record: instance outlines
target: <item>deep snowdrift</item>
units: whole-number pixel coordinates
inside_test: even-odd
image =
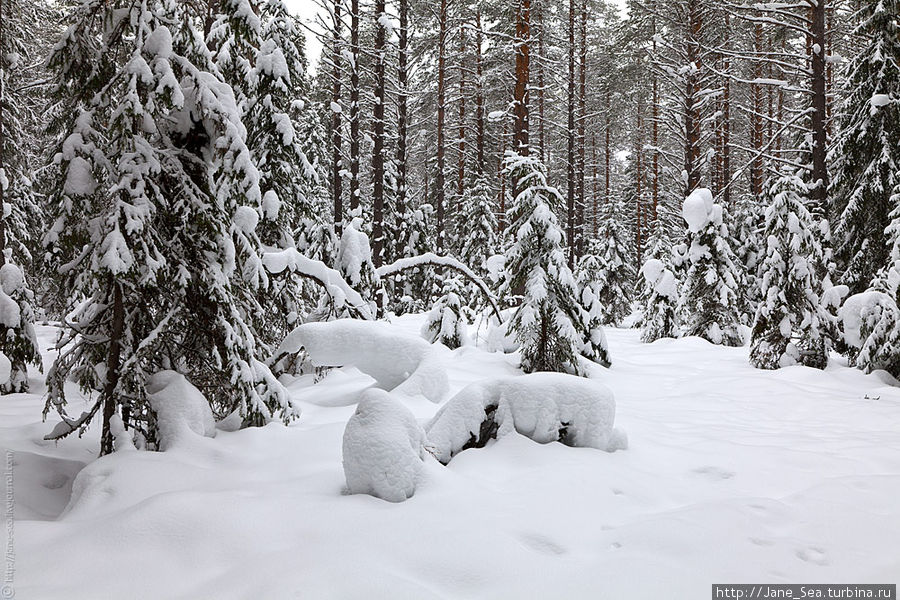
[[[506,435],[486,449],[461,452],[445,468],[430,460],[413,497],[396,505],[365,495],[343,495],[342,434],[371,378],[350,367],[335,370],[315,386],[311,374],[286,384],[304,414],[295,424],[190,437],[164,453],[126,452],[94,461],[100,427],[54,444],[41,439],[52,425],[40,421],[44,382],[32,371],[32,393],[0,397],[0,448],[13,451],[15,593],[21,599],[180,598],[388,598],[435,599],[560,598],[694,599],[708,597],[712,582],[889,582],[900,574],[900,503],[900,390],[835,360],[824,373],[798,366],[767,373],[748,366],[746,348],[720,348],[694,338],[639,344],[639,332],[608,328],[607,333],[616,364],[593,374],[616,394],[616,423],[629,432],[629,450],[615,453],[534,442],[521,435]],[[485,377],[514,377],[517,357],[491,354],[470,346],[442,355],[452,394]],[[423,425],[440,407],[418,396],[401,400]],[[394,328],[415,337],[422,317],[403,317]],[[62,518],[77,471],[81,489]],[[49,347],[54,330],[38,327],[42,347]],[[0,548],[6,548],[5,527],[0,527]]]

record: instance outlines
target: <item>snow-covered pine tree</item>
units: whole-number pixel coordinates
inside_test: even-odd
[[[786,173],[776,179],[768,196],[772,198],[772,204],[766,209],[764,231],[765,251],[761,258],[758,275],[761,298],[756,313],[751,335],[750,363],[756,368],[771,369],[798,364],[824,368],[828,357],[822,355],[826,348],[821,339],[820,322],[821,311],[819,294],[821,286],[816,267],[822,262],[822,254],[812,217],[803,203],[808,191],[801,179],[795,175]]]
[[[548,183],[544,166],[537,158],[508,151],[503,162],[505,170],[512,178],[518,191],[509,215],[511,229],[516,236],[506,253],[505,276],[501,291],[504,295],[521,296],[521,301],[514,313],[508,326],[521,346],[521,368],[528,373],[539,371],[582,373],[578,360],[587,333],[574,277],[567,265],[564,250],[565,236],[551,207],[561,207],[562,198],[558,190]]]
[[[889,264],[890,243],[885,236],[891,213],[898,205],[891,201],[891,194],[900,181],[900,0],[879,0],[862,3],[858,13],[859,23],[854,34],[867,44],[850,62],[845,85],[845,98],[841,111],[843,115],[841,127],[831,154],[834,164],[831,194],[833,201],[834,240],[843,271],[841,279],[855,293],[866,289],[877,272]]]
[[[660,235],[654,234],[649,240],[647,258],[640,270],[642,284],[640,296],[643,312],[641,340],[647,344],[662,338],[674,338],[679,336],[678,304],[679,300],[679,284],[671,264],[671,251]]]
[[[755,197],[747,196],[740,201],[735,216],[737,234],[733,237],[735,257],[744,276],[743,280],[740,284],[739,302],[741,310],[742,322],[748,325],[752,323],[760,298],[760,291],[757,276],[758,266],[765,249],[765,240],[761,238],[764,221],[765,208]]]
[[[2,393],[23,392],[28,390],[27,363],[41,367],[41,358],[34,328],[33,293],[28,286],[21,265],[29,264],[31,257],[26,244],[29,240],[29,222],[41,213],[39,195],[34,188],[32,178],[37,166],[34,161],[37,150],[28,138],[39,119],[39,108],[28,93],[21,91],[33,86],[28,73],[30,66],[39,61],[33,41],[48,12],[46,3],[21,0],[1,0],[3,4],[0,40],[0,210],[0,305],[0,350],[11,362],[9,380],[0,386]]]
[[[217,14],[207,36],[207,45],[212,49],[214,62],[225,81],[232,87],[238,109],[245,115],[249,105],[254,101],[256,84],[256,55],[262,44],[262,23],[257,11],[250,0],[219,0],[213,7]]]
[[[598,252],[598,262],[600,269],[596,277],[598,284],[597,292],[602,310],[602,323],[617,327],[631,312],[631,303],[634,280],[634,270],[628,258],[627,235],[620,218],[623,211],[611,203],[598,232],[598,244],[594,246],[594,251]]]
[[[711,192],[705,188],[698,188],[685,199],[682,209],[682,216],[688,224],[685,261],[686,270],[679,305],[679,315],[684,336],[700,336],[714,344],[733,346],[742,345],[743,339],[739,324],[739,312],[737,288],[740,277],[729,242],[728,230],[723,218],[723,207],[715,203]]]
[[[260,310],[255,296],[266,283],[256,231],[261,201],[257,172],[245,144],[246,133],[231,88],[222,81],[203,39],[190,27],[185,5],[171,0],[150,3],[127,0],[86,0],[70,14],[70,26],[49,59],[56,73],[55,94],[65,121],[57,125],[65,132],[53,162],[59,177],[49,205],[54,221],[45,238],[48,258],[66,278],[68,297],[82,299],[65,320],[68,326],[58,344],[61,350],[48,375],[48,395],[44,411],[57,410],[64,420],[46,438],[57,439],[86,428],[102,408],[101,455],[113,451],[112,421],[118,412],[127,426],[138,430],[151,444],[155,439],[155,418],[146,398],[145,380],[160,369],[176,369],[205,392],[217,417],[238,413],[246,424],[260,424],[276,417],[288,421],[299,414],[284,389],[258,357],[258,336],[248,318]],[[66,411],[66,382],[71,379],[97,398],[81,416],[71,418]]]
[[[609,352],[603,325],[606,313],[601,298],[603,287],[604,266],[599,255],[601,251],[601,243],[597,240],[592,240],[588,246],[588,250],[579,260],[576,271],[576,280],[578,291],[578,298],[584,313],[585,324],[581,354],[587,358],[604,366],[610,366]]]
[[[458,277],[447,277],[444,281],[444,294],[437,300],[428,314],[421,330],[421,336],[431,343],[440,343],[451,349],[457,349],[465,343],[466,337],[467,320],[463,312],[463,306],[459,296],[464,287]]]
[[[848,346],[853,349],[851,356],[852,363],[867,373],[881,368],[896,377],[900,377],[900,311],[892,294],[872,289],[849,297],[841,308],[840,312],[845,340]]]

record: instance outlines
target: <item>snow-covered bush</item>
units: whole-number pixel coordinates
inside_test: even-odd
[[[723,219],[723,207],[715,203],[711,192],[704,188],[699,188],[689,195],[683,203],[682,215],[688,226],[685,257],[687,269],[680,297],[679,312],[684,336],[700,336],[714,344],[738,346],[744,342],[739,325],[739,308],[737,302],[737,288],[740,278],[729,243],[728,231]]]
[[[149,377],[145,387],[150,406],[155,413],[159,438],[158,443],[159,449],[164,451],[180,444],[192,435],[214,437],[216,432],[215,421],[208,401],[202,393],[181,374],[174,371],[161,371]]]
[[[425,433],[409,410],[383,390],[369,389],[364,392],[356,410],[349,420],[344,431],[342,449],[343,465],[348,491],[352,494],[369,494],[390,502],[401,502],[413,496],[420,476],[426,454],[425,449],[426,438]]]
[[[839,312],[844,334],[844,339],[848,346],[857,350],[853,360],[856,365],[867,372],[878,369],[882,369],[900,378],[900,311],[895,301],[889,294],[872,290],[848,297]]]
[[[820,328],[820,305],[819,292],[821,285],[815,268],[822,262],[822,250],[814,232],[814,223],[802,200],[806,195],[806,187],[800,178],[786,173],[776,180],[769,195],[774,199],[766,211],[764,235],[766,247],[762,257],[758,275],[761,297],[756,313],[752,330],[750,361],[756,368],[771,369],[798,364],[824,368],[827,358]]]
[[[570,446],[594,448],[610,452],[627,447],[627,438],[622,431],[613,427],[615,418],[615,402],[612,392],[605,386],[595,381],[560,373],[536,373],[524,376],[479,382],[469,385],[448,401],[426,427],[429,443],[435,456],[440,462],[447,464],[453,456],[466,449],[483,447],[491,440],[516,431],[542,444],[557,441]]]
[[[445,280],[445,293],[433,306],[421,328],[421,336],[430,343],[440,343],[451,349],[456,349],[463,345],[467,338],[467,323],[459,293],[462,286],[458,278],[452,277]]]
[[[564,234],[551,207],[561,205],[562,200],[559,191],[548,183],[544,165],[537,158],[506,152],[505,169],[516,182],[517,194],[510,215],[510,230],[515,233],[515,239],[506,254],[504,281],[501,288],[501,296],[522,296],[521,302],[512,316],[510,326],[521,346],[521,367],[525,372],[546,371],[581,373],[578,359],[586,326],[578,300],[577,287],[563,250]]]
[[[353,366],[374,379],[380,388],[402,395],[421,395],[434,402],[440,402],[446,397],[448,389],[447,375],[436,354],[436,349],[420,337],[399,331],[393,326],[384,322],[370,322],[351,319],[341,319],[334,321],[302,324],[288,335],[276,353],[280,355],[292,354],[305,349],[314,365],[318,367]]]

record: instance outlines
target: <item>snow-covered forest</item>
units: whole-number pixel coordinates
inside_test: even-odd
[[[620,0],[298,0],[162,0],[0,0],[0,399],[2,598],[707,598],[714,583],[898,583],[900,569],[900,307],[900,0]]]

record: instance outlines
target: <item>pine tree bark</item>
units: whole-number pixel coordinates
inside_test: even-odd
[[[457,151],[458,155],[457,174],[457,219],[461,221],[461,200],[464,190],[465,183],[466,159],[466,82],[465,57],[467,48],[466,37],[466,24],[461,22],[459,33],[459,49],[460,55],[458,63],[458,84],[459,88],[458,111],[458,146]]]
[[[582,256],[584,252],[584,230],[586,197],[585,188],[586,166],[586,121],[587,117],[586,102],[587,37],[587,17],[588,7],[587,0],[582,0],[580,14],[579,69],[578,117],[577,138],[578,151],[576,172],[577,190],[577,210],[575,252],[578,257]]]
[[[543,163],[547,160],[546,149],[545,108],[545,68],[544,64],[545,56],[544,50],[545,12],[544,0],[537,0],[537,11],[536,11],[538,31],[537,66],[538,90],[538,110],[539,114],[538,131],[538,137],[539,155]]]
[[[812,75],[811,88],[812,94],[811,107],[813,111],[810,121],[813,145],[812,150],[812,164],[810,198],[814,207],[824,211],[829,181],[827,166],[827,112],[826,45],[826,24],[827,0],[819,0],[811,6],[811,71]]]
[[[723,202],[726,206],[730,206],[731,202],[731,158],[730,154],[731,136],[730,110],[731,94],[731,84],[729,76],[731,68],[731,64],[730,57],[726,54],[723,58],[723,71],[726,75],[724,79],[724,84],[722,106],[722,172]],[[730,36],[730,17],[726,11],[725,18],[725,27],[726,31]]]
[[[759,200],[762,196],[763,180],[763,164],[761,153],[763,146],[763,124],[762,85],[754,82],[751,86],[751,101],[753,113],[751,117],[751,144],[753,151],[749,172],[751,192],[755,199]],[[761,23],[756,23],[754,29],[754,51],[757,56],[761,56],[763,52],[763,29]],[[754,79],[762,79],[762,61],[755,61],[754,68]]]
[[[359,177],[360,161],[360,85],[359,64],[360,54],[359,7],[359,0],[352,0],[351,9],[351,54],[352,58],[351,73],[350,106],[350,158],[351,162],[350,185],[350,210],[355,213],[360,203],[360,182]]]
[[[684,167],[687,176],[685,197],[699,187],[701,179],[701,174],[699,166],[701,155],[701,148],[700,85],[698,72],[701,68],[701,55],[700,38],[703,26],[700,4],[699,0],[689,0],[688,12],[687,64],[695,66],[687,74],[685,78],[685,101],[684,120],[685,134]]]
[[[530,12],[531,0],[519,0],[516,23],[515,42],[516,53],[515,58],[514,115],[513,148],[515,152],[522,156],[527,156],[529,152],[529,125],[528,120],[530,53]]]
[[[406,208],[407,204],[408,174],[408,87],[408,22],[409,0],[399,0],[398,62],[398,117],[397,164],[397,206]]]
[[[332,67],[333,67],[331,126],[332,148],[332,189],[333,211],[333,224],[336,235],[340,238],[342,231],[343,216],[342,193],[342,151],[341,112],[335,109],[340,109],[341,91],[341,4],[342,0],[334,0],[333,27]]]
[[[576,109],[575,82],[575,5],[575,0],[569,0],[568,23],[568,57],[567,96],[568,100],[567,109],[567,152],[566,156],[567,174],[567,256],[569,269],[573,269],[575,262],[575,233],[576,209],[575,205],[576,187],[575,147],[576,141],[575,117]]]
[[[476,111],[475,115],[476,135],[476,171],[479,176],[483,176],[485,169],[485,101],[483,79],[483,59],[482,50],[483,38],[481,18],[481,12],[479,8],[476,13],[476,37],[475,48],[476,70]]]
[[[384,260],[384,150],[385,124],[384,120],[385,108],[385,46],[386,40],[385,29],[380,20],[385,16],[386,4],[385,0],[376,0],[375,7],[375,41],[374,45],[375,61],[375,101],[373,118],[374,122],[374,146],[372,156],[373,182],[373,264],[376,268],[381,266]]]
[[[438,80],[437,85],[437,169],[435,186],[436,188],[435,197],[437,220],[437,246],[439,251],[443,251],[445,247],[445,152],[444,144],[445,110],[446,56],[446,42],[448,23],[448,0],[441,0],[439,14]]]

